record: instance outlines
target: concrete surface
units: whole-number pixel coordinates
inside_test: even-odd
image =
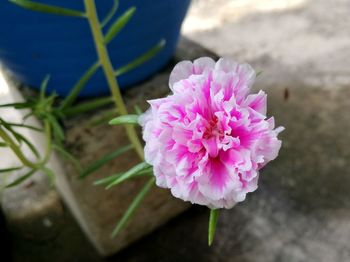
[[[194,0],[191,11],[184,25],[184,32],[186,36],[215,52],[220,56],[226,56],[241,62],[249,62],[256,68],[270,75],[275,74],[270,80],[272,84],[275,80],[275,76],[293,78],[303,82],[308,87],[320,87],[333,88],[350,84],[350,72],[348,58],[350,54],[350,36],[349,32],[350,18],[349,14],[350,4],[349,0],[209,0]],[[279,65],[278,70],[275,65]]]

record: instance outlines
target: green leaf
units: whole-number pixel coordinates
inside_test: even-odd
[[[105,178],[97,180],[92,184],[96,185],[101,185],[108,184],[112,182],[124,173],[116,173],[118,174],[111,175]]]
[[[33,1],[25,0],[10,0],[8,1],[23,8],[28,9],[34,11],[51,14],[67,16],[82,17],[86,17],[86,14],[82,12],[74,10],[59,7],[38,3]]]
[[[213,242],[215,234],[217,222],[218,217],[219,213],[219,209],[211,209],[210,212],[209,224],[208,233],[208,245],[211,246]]]
[[[119,1],[118,0],[114,0],[114,3],[111,9],[107,15],[106,16],[101,23],[101,28],[105,27],[113,17],[115,14],[117,10],[119,5]]]
[[[114,38],[122,29],[128,22],[136,11],[136,9],[135,7],[131,7],[114,22],[111,26],[107,32],[105,37],[104,42],[106,45],[111,42]]]
[[[53,186],[55,183],[55,175],[52,169],[45,167],[47,166],[42,166],[44,167],[41,167],[41,170],[48,176],[50,185]]]
[[[15,167],[3,169],[0,169],[0,173],[5,173],[19,170],[23,168],[23,166],[19,166],[21,167]]]
[[[81,172],[82,168],[78,160],[71,154],[62,147],[54,144],[52,146],[53,150],[54,149],[63,157],[72,163],[75,167],[78,172]]]
[[[18,142],[19,143],[21,144],[22,142],[28,146],[28,147],[33,153],[37,158],[40,158],[40,155],[38,151],[34,145],[25,137],[19,133],[14,130],[10,124],[4,121],[1,121],[1,122],[6,129],[13,135]]]
[[[0,147],[8,147],[8,144],[4,142],[0,142]]]
[[[0,125],[1,125],[12,134],[19,144],[20,142],[21,144],[21,140],[17,134],[16,130],[15,132],[11,125],[4,120],[0,118]]]
[[[136,173],[133,177],[146,176],[154,176],[153,171],[153,166],[150,166],[150,167],[140,171],[141,172]]]
[[[92,65],[88,69],[81,77],[71,89],[71,90],[67,96],[62,102],[60,106],[61,109],[65,109],[72,105],[81,91],[94,74],[96,73],[100,66],[100,62],[96,62]]]
[[[7,185],[6,188],[14,187],[14,186],[18,185],[30,177],[38,170],[35,169],[33,169],[31,170],[24,175],[20,177],[13,182]]]
[[[23,116],[23,121],[25,121],[30,117],[35,114],[31,111],[30,112]]]
[[[107,185],[111,183],[120,177],[124,173],[116,173],[118,174],[114,174],[102,179],[98,180],[94,182],[94,185]],[[136,177],[153,176],[153,167],[149,168],[151,169],[146,169],[134,174],[132,177]]]
[[[138,194],[128,208],[119,222],[115,228],[112,233],[112,237],[114,237],[119,234],[121,230],[125,227],[136,210],[144,198],[150,190],[154,184],[156,178],[152,177],[145,185]]]
[[[0,108],[8,107],[12,107],[16,109],[24,109],[31,108],[35,105],[34,104],[33,102],[20,102],[18,103],[14,103],[4,104],[0,105]]]
[[[118,174],[111,175],[107,177],[97,180],[94,183],[94,185],[107,185],[112,183],[124,174],[125,173],[116,173]],[[129,178],[139,177],[144,176],[153,176],[153,167],[149,168],[147,168],[136,173],[130,177]]]
[[[142,112],[141,108],[137,105],[134,106],[134,107],[136,114],[140,116],[143,112]]]
[[[124,173],[120,176],[118,177],[107,186],[106,189],[108,189],[123,182],[124,181],[131,178],[141,171],[145,169],[150,167],[150,165],[149,164],[145,162],[141,162]]]
[[[101,158],[90,165],[80,174],[79,178],[83,178],[91,174],[99,169],[104,165],[117,157],[122,154],[132,149],[133,147],[132,145],[128,145],[123,147],[117,149],[117,150],[106,155]]]
[[[111,118],[115,116],[118,112],[117,108],[113,108],[113,109],[103,112],[103,114],[95,119],[92,119],[89,123],[90,126],[97,126],[103,124],[107,124]]]
[[[129,124],[138,124],[139,115],[123,115],[118,117],[117,117],[113,119],[110,121],[109,122],[110,125],[114,125]]]
[[[63,130],[57,119],[53,116],[49,114],[47,116],[47,120],[49,121],[52,128],[53,134],[56,142],[60,144],[60,143],[64,141],[65,137],[64,131]]]
[[[45,96],[48,84],[50,79],[50,75],[47,75],[44,79],[41,84],[40,91],[40,98],[43,99],[45,98]]]
[[[56,98],[57,98],[57,94],[56,93],[52,93],[51,95],[47,97],[43,96],[37,103],[36,105],[34,114],[38,116],[39,118],[43,118],[41,117],[46,114],[51,110]]]
[[[28,139],[21,135],[17,133],[17,137],[18,135],[19,137],[30,149],[36,157],[40,158],[40,155],[37,149],[36,148]]]
[[[72,107],[69,107],[63,111],[63,113],[64,115],[69,117],[84,113],[90,111],[95,110],[100,107],[113,103],[113,99],[110,97],[102,97],[104,98],[99,98],[91,100],[86,102],[80,103],[76,106]]]
[[[130,71],[141,65],[151,59],[155,56],[162,50],[166,43],[166,42],[163,38],[161,41],[148,51],[137,58],[126,65],[120,68],[115,71],[115,76],[119,76],[128,72],[129,71]]]
[[[256,73],[256,77],[260,76],[263,72],[264,71],[259,71]]]
[[[30,129],[38,132],[42,132],[43,130],[40,128],[35,127],[30,125],[15,123],[7,122],[7,124],[9,124],[11,126],[16,127],[20,127]]]

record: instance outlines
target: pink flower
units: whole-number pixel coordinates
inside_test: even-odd
[[[282,127],[275,129],[274,118],[266,119],[266,95],[262,90],[257,94],[249,94],[256,75],[253,69],[247,64],[238,64],[230,60],[221,58],[216,64],[211,58],[203,57],[192,62],[184,61],[177,64],[170,75],[170,88],[173,94],[167,97],[148,101],[152,107],[139,119],[143,129],[143,138],[146,142],[145,149],[145,161],[153,166],[157,185],[166,188],[170,188],[173,195],[186,201],[214,208],[231,208],[238,202],[243,201],[248,193],[256,190],[260,169],[270,161],[277,157],[281,144],[277,137],[278,133],[282,131]]]

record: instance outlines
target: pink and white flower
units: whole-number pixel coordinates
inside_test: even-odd
[[[172,94],[167,97],[148,101],[152,107],[140,117],[140,123],[143,128],[143,138],[146,142],[145,149],[145,160],[153,166],[157,185],[164,188],[170,188],[173,195],[186,201],[214,208],[231,208],[238,202],[243,201],[248,193],[256,190],[259,174],[259,170],[269,162],[277,157],[281,144],[277,137],[278,133],[282,131],[282,127],[275,129],[274,118],[266,119],[266,94],[262,91],[256,94],[248,94],[256,76],[255,71],[247,64],[238,64],[230,60],[222,58],[216,62],[210,58],[204,57],[191,62],[184,61],[177,64],[171,73],[169,83]]]

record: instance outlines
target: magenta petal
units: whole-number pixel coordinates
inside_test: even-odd
[[[218,200],[224,198],[228,191],[229,191],[235,186],[234,179],[230,173],[230,172],[226,165],[221,162],[220,159],[210,159],[206,167],[207,176],[202,176],[197,179],[200,192],[212,200]]]
[[[208,139],[206,139],[202,141],[203,145],[209,154],[209,156],[213,158],[217,157],[218,153],[219,153],[219,149],[217,144],[216,137],[212,137]]]
[[[245,102],[246,106],[247,106],[264,115],[266,115],[267,103],[267,96],[263,91],[259,91],[259,93],[258,94],[250,95],[247,98]]]

